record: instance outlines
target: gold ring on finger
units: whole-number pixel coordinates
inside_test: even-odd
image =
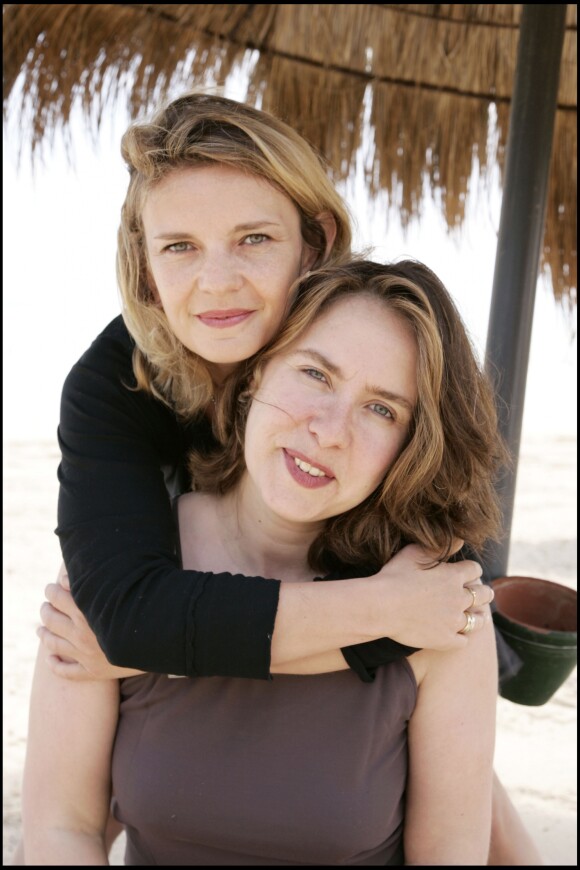
[[[462,629],[457,633],[467,634],[471,632],[474,628],[476,619],[474,614],[466,610],[465,614],[467,619],[466,624],[463,629]]]
[[[473,601],[470,607],[476,608],[477,606],[476,593],[473,587],[466,585],[464,588],[472,595]]]

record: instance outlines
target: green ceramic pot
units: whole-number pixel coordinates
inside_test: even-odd
[[[524,662],[518,673],[503,684],[500,690],[501,696],[521,705],[536,706],[546,703],[567,678],[577,664],[577,592],[569,587],[543,579],[513,576],[496,578],[492,583],[495,594],[494,623],[506,641]]]

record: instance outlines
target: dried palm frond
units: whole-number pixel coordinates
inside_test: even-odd
[[[491,4],[219,4],[153,5],[131,4],[68,5],[4,5],[4,115],[20,113],[19,132],[34,156],[58,129],[67,130],[73,107],[78,104],[92,129],[97,132],[105,111],[125,97],[131,118],[142,115],[166,97],[187,89],[223,83],[250,53],[252,61],[247,98],[291,123],[325,156],[337,181],[352,174],[361,144],[371,151],[365,159],[367,185],[372,195],[385,193],[404,227],[419,214],[428,191],[439,201],[450,231],[462,229],[474,166],[485,185],[497,164],[502,172],[522,6]],[[576,5],[568,5],[541,268],[551,281],[556,298],[573,307],[576,299],[576,135],[577,92]],[[493,105],[498,119],[496,148],[490,149],[489,108]]]

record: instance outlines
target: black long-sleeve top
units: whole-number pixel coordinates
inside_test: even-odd
[[[136,390],[132,364],[133,342],[120,315],[107,326],[69,373],[63,388],[58,436],[62,457],[59,469],[58,534],[75,601],[87,619],[110,663],[160,673],[194,676],[232,676],[269,679],[271,641],[279,596],[280,580],[183,570],[179,566],[177,533],[170,498],[187,488],[182,461],[193,443],[199,450],[212,442],[211,428],[204,417],[186,427],[163,403],[141,390]],[[347,662],[365,682],[373,679],[376,666],[415,650],[387,639],[342,649]]]

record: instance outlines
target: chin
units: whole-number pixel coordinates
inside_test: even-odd
[[[308,524],[322,523],[327,519],[334,515],[333,513],[323,513],[322,515],[318,512],[311,514],[304,509],[288,510],[287,506],[280,509],[273,507],[272,510],[282,521],[291,523],[298,526]]]
[[[220,354],[214,347],[213,352],[200,354],[206,361],[212,364],[220,366],[234,366],[247,360],[261,349],[262,345],[256,346],[251,346],[247,347],[229,348]]]

